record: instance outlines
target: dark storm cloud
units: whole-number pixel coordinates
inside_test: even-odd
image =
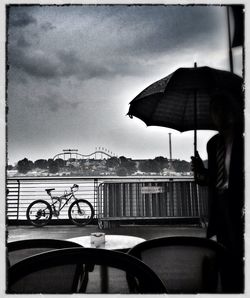
[[[18,65],[20,65],[22,70],[31,76],[37,77],[40,78],[54,78],[58,76],[58,70],[57,65],[54,61],[54,60],[47,57],[43,55],[29,56],[27,56],[24,54],[21,61],[23,62]]]
[[[96,7],[96,17],[103,24],[110,23],[111,34],[115,31],[114,37],[118,39],[122,47],[121,50],[125,52],[127,51],[133,54],[158,54],[162,52],[166,53],[171,51],[177,47],[184,46],[193,46],[194,41],[202,38],[204,43],[209,42],[206,38],[211,37],[217,29],[212,23],[216,21],[215,6],[197,6],[197,7],[181,5],[160,5],[138,6],[115,5],[113,6],[108,6],[104,9],[99,7],[100,11]],[[93,15],[94,8],[87,8],[87,13],[91,10]],[[130,38],[136,32],[136,38]],[[98,13],[103,13],[99,18]],[[82,14],[86,8],[82,8]],[[118,46],[114,43],[114,47]]]
[[[40,98],[40,103],[41,103],[45,106],[43,107],[48,107],[50,111],[55,112],[57,112],[61,106],[62,109],[62,103],[59,101],[57,99],[53,93],[52,95],[48,96],[40,97],[39,100]]]
[[[39,78],[50,79],[57,79],[73,77],[77,78],[79,80],[85,80],[105,76],[113,72],[106,67],[100,63],[92,61],[87,61],[81,58],[73,51],[60,51],[56,53],[49,56],[45,53],[40,51],[35,51],[31,48],[29,51],[25,51],[24,46],[29,44],[24,42],[26,41],[22,39],[18,41],[23,47],[14,47],[10,50],[9,55],[9,63],[12,68],[18,68],[31,77],[39,79]]]
[[[57,57],[59,60],[59,65],[60,69],[59,74],[63,77],[74,76],[80,80],[82,80],[94,78],[103,76],[108,74],[111,71],[104,65],[106,64],[99,63],[93,59],[94,60],[87,60],[84,58],[79,56],[81,55],[76,52],[71,50],[61,50],[57,52]]]
[[[22,48],[18,47],[12,47],[9,53],[9,64],[13,69],[16,68],[31,76],[41,78],[53,78],[57,76],[58,72],[57,65],[54,60],[43,53],[38,52],[26,51]]]
[[[52,23],[48,22],[44,22],[46,23],[41,24],[41,29],[46,32],[48,32],[48,31],[56,29],[56,25],[55,27]]]
[[[46,21],[37,26],[32,32],[24,32],[17,28],[12,37],[18,35],[18,43],[11,43],[9,61],[12,67],[17,67],[30,76],[34,78],[57,79],[73,77],[79,80],[115,76],[121,73],[125,75],[138,74],[145,71],[145,61],[161,55],[172,54],[174,50],[190,48],[201,38],[203,48],[208,43],[212,44],[213,40],[209,37],[216,28],[212,26],[214,7],[207,6],[205,10],[203,5],[198,7],[153,5],[147,6],[130,6],[126,5],[94,6],[83,5],[77,7],[71,6],[69,11],[59,6],[50,10],[62,15],[67,22],[72,22],[72,27],[63,29],[53,36],[52,43],[39,48],[40,41],[47,39],[44,34],[57,29],[57,23]],[[16,24],[18,20],[24,24],[35,22],[40,23],[30,13],[36,14],[35,8],[29,10],[29,14],[19,10],[12,14],[12,21]],[[72,32],[75,19],[83,24]],[[66,46],[64,50],[57,48],[57,40],[61,46]],[[72,35],[74,31],[75,39],[68,41],[68,37]],[[88,27],[84,27],[85,20],[89,20]],[[76,49],[70,49],[73,41]],[[36,40],[31,38],[32,34],[36,34]],[[72,16],[73,11],[78,14]],[[29,45],[30,49],[24,51]],[[33,40],[33,46],[29,40]],[[14,51],[15,55],[10,54]],[[133,63],[135,58],[137,62]]]
[[[17,48],[26,48],[32,45],[31,44],[31,43],[27,41],[27,39],[23,36],[21,35],[18,39],[16,44]]]
[[[52,112],[57,112],[61,109],[77,109],[80,104],[80,102],[75,102],[73,103],[64,98],[65,97],[55,92],[48,92],[48,94],[47,95],[39,96],[39,100],[38,104],[42,106],[43,109],[47,109]]]
[[[201,39],[204,44],[211,41],[211,37],[217,28],[211,25],[211,18],[213,20],[212,7],[205,9],[201,7],[193,8],[183,6],[181,9],[176,7],[169,9],[165,15],[160,13],[158,17],[155,15],[151,16],[150,23],[153,24],[154,19],[158,20],[154,27],[152,24],[152,31],[140,41],[142,46],[146,48],[150,52],[170,52],[174,49],[179,48],[183,46],[188,47],[192,47],[197,46],[199,40]]]
[[[44,94],[39,94],[40,92],[36,89],[33,94],[27,93],[25,97],[19,94],[16,94],[16,105],[19,110],[24,110],[28,113],[32,113],[40,111],[41,113],[45,112],[46,113],[50,112],[54,113],[64,109],[70,110],[74,110],[78,108],[81,103],[80,101],[71,102],[69,98],[68,100],[65,95],[62,95],[60,91],[56,90],[47,90],[42,93]]]
[[[14,27],[26,27],[32,24],[36,24],[37,22],[37,20],[31,15],[24,11],[17,10],[16,12],[11,15],[10,23],[9,24]]]

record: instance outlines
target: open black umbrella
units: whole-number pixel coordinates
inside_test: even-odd
[[[237,100],[242,100],[242,78],[231,72],[216,69],[205,66],[203,67],[195,67],[191,68],[180,68],[161,80],[155,82],[145,89],[130,102],[130,106],[128,114],[131,118],[135,116],[144,121],[149,126],[161,126],[175,129],[181,132],[190,130],[194,130],[194,150],[196,153],[197,141],[197,129],[207,129],[216,130],[210,118],[209,112],[209,108],[211,97],[214,93],[224,93],[229,94]]]

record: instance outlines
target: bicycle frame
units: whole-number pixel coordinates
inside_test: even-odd
[[[50,196],[52,203],[51,205],[53,212],[57,213],[53,215],[59,216],[60,214],[60,212],[64,207],[72,198],[76,201],[77,201],[77,199],[74,194],[74,191],[71,187],[71,192],[67,194],[65,194],[59,197],[52,196],[52,194],[50,193],[47,194]],[[56,206],[55,206],[59,201],[59,206],[57,210]],[[62,206],[62,200],[64,199],[67,201],[65,201]]]

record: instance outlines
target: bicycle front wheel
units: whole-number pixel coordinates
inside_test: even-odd
[[[50,220],[52,217],[52,211],[51,207],[49,203],[43,200],[36,200],[29,205],[26,212],[26,216],[29,222],[33,225],[39,227],[46,225]]]
[[[70,206],[68,212],[69,219],[71,220],[73,224],[75,224],[79,226],[83,226],[89,224],[92,220],[94,216],[94,209],[91,203],[85,200],[81,199],[74,201]]]

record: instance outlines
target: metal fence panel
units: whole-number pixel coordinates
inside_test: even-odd
[[[112,219],[116,218],[121,220],[131,218],[158,218],[181,217],[207,217],[207,192],[205,188],[197,186],[193,181],[166,181],[156,182],[152,181],[148,182],[140,182],[136,181],[130,182],[117,182],[105,182],[100,185],[98,200],[98,217],[102,219]],[[197,195],[196,197],[195,191],[197,191]]]

